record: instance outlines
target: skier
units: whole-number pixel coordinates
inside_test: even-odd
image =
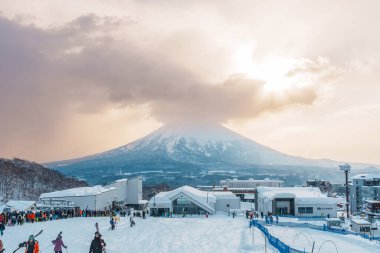
[[[132,216],[130,218],[130,227],[131,227],[135,226],[135,222]]]
[[[102,238],[101,240],[101,234],[99,232],[95,232],[95,236],[91,243],[91,244],[90,248],[89,253],[102,253],[104,251],[106,244]]]
[[[57,253],[62,253],[62,248],[63,246],[66,250],[67,248],[67,247],[64,243],[62,239],[62,237],[60,234],[55,241],[54,239],[52,242],[54,246],[54,252]]]
[[[111,226],[111,230],[115,230],[115,221],[113,217],[111,217],[110,222]]]
[[[0,253],[2,253],[6,250],[3,248],[3,244],[1,238],[0,241]]]
[[[145,219],[146,219],[146,214],[144,210],[142,212],[142,218]]]
[[[279,218],[277,214],[276,215],[276,224],[280,223],[279,222]]]
[[[3,232],[5,229],[5,225],[4,221],[2,222],[0,222],[0,236],[3,236]]]
[[[37,239],[36,241],[34,235],[30,235],[28,241],[20,244],[19,246],[24,247],[26,247],[25,252],[26,253],[39,253],[39,245]]]

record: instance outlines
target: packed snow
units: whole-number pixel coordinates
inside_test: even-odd
[[[248,220],[241,215],[234,219],[229,215],[218,213],[207,218],[198,216],[179,218],[157,218],[147,217],[147,219],[135,218],[136,226],[131,228],[129,224],[129,217],[122,218],[117,224],[115,232],[110,230],[109,218],[76,218],[21,225],[23,226],[7,227],[2,240],[8,252],[12,252],[20,242],[25,241],[30,234],[34,234],[43,229],[44,231],[38,238],[41,253],[53,252],[51,241],[56,237],[59,232],[63,230],[63,239],[68,248],[66,253],[79,253],[88,252],[95,230],[95,222],[99,222],[99,227],[107,246],[107,253],[127,253],[131,252],[148,253],[163,253],[210,252],[227,253],[264,252],[265,242],[262,232],[255,227],[251,232],[248,226]],[[380,253],[380,244],[354,235],[342,235],[329,232],[314,230],[306,228],[282,227],[273,225],[267,227],[271,234],[292,247],[310,252],[313,240],[315,243],[315,252],[318,252],[320,246],[324,244],[319,252],[364,253]],[[267,243],[267,253],[273,253],[278,251]],[[336,252],[334,242],[338,250]]]
[[[37,233],[43,228],[44,232],[37,238],[40,244],[40,253],[53,252],[51,241],[63,230],[63,239],[68,248],[68,253],[81,253],[88,252],[95,230],[95,222],[99,223],[100,231],[107,245],[107,253],[127,253],[131,252],[148,253],[177,253],[210,252],[227,253],[264,252],[264,235],[256,229],[254,236],[254,244],[252,244],[252,235],[248,227],[248,220],[240,216],[234,219],[226,214],[218,214],[206,218],[197,216],[185,218],[156,218],[148,217],[144,220],[139,218],[135,218],[136,226],[131,228],[129,224],[129,217],[121,218],[114,231],[110,231],[109,218],[75,218],[37,223],[7,228],[2,239],[7,252],[12,252],[20,242],[27,240],[28,236]],[[267,253],[277,252],[268,245]]]

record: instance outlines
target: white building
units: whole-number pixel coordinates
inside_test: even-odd
[[[109,209],[116,203],[136,205],[140,204],[142,200],[142,178],[140,177],[129,179],[121,179],[105,186],[81,187],[41,194],[40,200],[44,205],[54,206],[54,203],[65,202],[69,203],[74,206],[80,207],[82,209],[100,210]]]
[[[236,178],[231,179],[223,180],[220,181],[220,187],[223,188],[256,188],[260,186],[273,187],[283,187],[284,185],[284,181],[280,180],[274,180],[266,178],[267,179],[262,180],[258,180],[251,178],[247,180],[240,180]]]
[[[106,186],[108,187],[112,187],[116,188],[117,194],[117,201],[123,202],[129,205],[136,205],[141,203],[142,199],[142,177],[134,177],[136,178],[124,179],[116,180],[116,181]]]
[[[337,217],[337,205],[338,201],[337,199],[328,197],[321,193],[320,189],[315,187],[258,187],[257,190],[255,206],[256,210],[265,214],[271,213],[275,215],[307,216],[328,216],[332,218]]]
[[[113,187],[92,186],[94,187],[81,187],[41,194],[40,197],[40,201],[45,204],[48,204],[51,200],[52,202],[61,200],[71,202],[73,205],[82,209],[98,210],[111,209],[113,201],[117,201],[118,198],[117,189]]]
[[[36,202],[34,201],[29,201],[15,200],[11,200],[1,206],[0,207],[0,213],[3,212],[22,211],[26,212],[27,211],[32,211],[36,209]]]
[[[223,192],[209,192],[199,190],[189,186],[184,186],[168,192],[160,192],[149,200],[149,207],[151,215],[160,215],[171,212],[174,214],[201,214],[205,213],[214,214],[218,211],[228,212],[231,209],[240,209],[240,198],[235,196],[232,192],[225,191]]]
[[[371,223],[365,220],[361,219],[352,219],[351,222],[351,230],[354,232],[362,234],[365,233],[369,234],[371,229]]]

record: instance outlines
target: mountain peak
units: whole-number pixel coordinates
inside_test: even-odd
[[[161,138],[174,138],[178,139],[182,138],[187,139],[192,139],[216,142],[214,141],[237,140],[247,139],[246,138],[238,134],[219,124],[211,122],[198,122],[196,123],[192,122],[188,122],[178,121],[167,124],[163,126],[146,137],[154,137],[161,136]]]

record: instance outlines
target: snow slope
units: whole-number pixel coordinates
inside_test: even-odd
[[[318,252],[319,249],[324,242],[330,240],[336,244],[338,252],[343,253],[380,253],[380,244],[376,242],[370,241],[359,236],[353,235],[343,235],[325,231],[322,231],[305,228],[281,227],[273,225],[274,226],[267,226],[270,233],[274,236],[281,239],[285,243],[296,249],[303,250],[305,249],[307,252],[311,252],[311,246],[313,241],[315,241],[315,247],[314,252]],[[326,242],[319,251],[325,253],[336,253],[335,247],[332,243]]]
[[[87,253],[95,231],[94,223],[98,222],[103,237],[107,244],[107,253],[128,253],[132,252],[147,253],[226,253],[264,252],[264,236],[256,227],[254,231],[254,244],[252,244],[252,234],[248,227],[248,221],[242,216],[233,219],[225,214],[218,214],[206,219],[198,216],[183,218],[153,218],[149,217],[145,220],[135,218],[136,226],[130,229],[128,218],[122,218],[115,231],[109,231],[109,218],[77,218],[31,224],[13,227],[7,227],[5,234],[2,238],[7,252],[12,252],[20,242],[26,240],[30,234],[36,233],[43,228],[44,232],[39,238],[41,253],[52,252],[50,241],[55,238],[59,231],[63,231],[63,238],[68,247],[67,253]],[[267,226],[268,230],[279,239],[295,248],[310,252],[310,243],[315,240],[316,244],[314,252],[318,252],[320,245],[327,240],[332,240],[340,253],[380,253],[380,245],[357,236],[349,235],[343,235],[304,228],[294,228],[271,226]],[[335,249],[332,244],[326,243],[320,251],[322,253],[336,253]],[[278,252],[268,245],[268,253]]]
[[[44,233],[39,238],[41,253],[52,252],[52,247],[50,247],[50,241],[55,238],[59,231],[63,231],[63,237],[64,241],[68,246],[68,253],[81,253],[88,252],[91,241],[95,232],[94,223],[98,221],[100,230],[107,245],[107,253],[128,253],[132,252],[147,253],[207,253],[215,252],[219,253],[250,252],[263,252],[264,242],[263,234],[257,232],[255,235],[255,245],[252,245],[252,237],[248,228],[247,220],[241,217],[234,219],[224,214],[219,214],[206,218],[153,218],[149,217],[145,220],[135,218],[136,226],[130,229],[129,225],[128,218],[122,218],[115,231],[109,231],[109,218],[77,218],[30,224],[5,229],[5,235],[1,238],[8,252],[12,252],[19,242],[27,239],[30,234],[37,233],[40,229],[44,229]],[[268,253],[276,252],[268,248]]]

